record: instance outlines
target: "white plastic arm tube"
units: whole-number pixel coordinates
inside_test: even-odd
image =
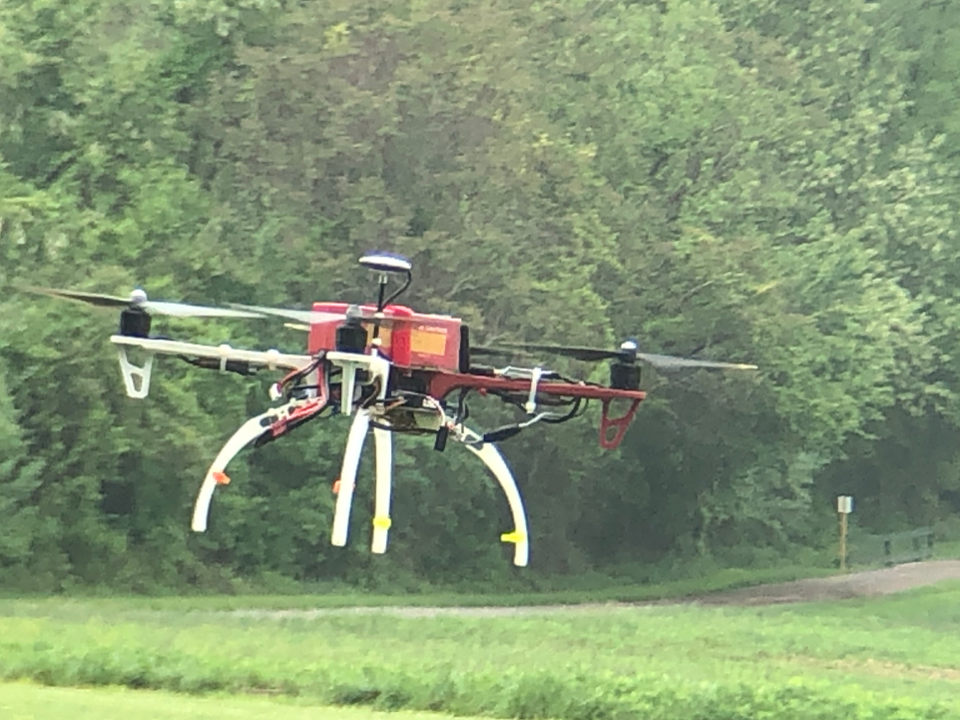
[[[509,505],[514,525],[514,531],[501,534],[501,541],[514,543],[514,565],[521,567],[527,566],[529,558],[529,543],[528,530],[523,501],[512,473],[496,446],[491,443],[470,442],[470,438],[479,439],[479,435],[463,427],[461,435],[462,440],[470,451],[481,459],[501,486]]]
[[[392,449],[392,432],[375,426],[374,430],[376,469],[375,505],[374,513],[371,551],[376,554],[383,554],[387,547],[389,529],[391,525],[390,511],[391,499]]]
[[[263,413],[247,420],[230,438],[222,448],[208,470],[197,497],[195,504],[191,527],[193,531],[202,532],[206,530],[210,503],[219,478],[227,477],[223,474],[226,467],[236,454],[251,442],[265,433],[269,428],[268,419],[278,415],[278,409],[271,409]]]
[[[129,397],[141,399],[148,396],[152,367],[155,354],[168,354],[220,359],[222,372],[228,360],[247,362],[258,367],[296,369],[307,367],[314,360],[313,356],[282,353],[275,349],[264,351],[253,351],[234,348],[225,344],[216,346],[161,339],[114,335],[109,339],[118,347],[118,356],[126,391]],[[147,353],[143,366],[136,366],[128,359],[127,348],[140,348]]]
[[[365,410],[359,410],[355,415],[350,428],[343,458],[335,507],[331,543],[336,546],[345,547],[347,540],[349,520],[358,467],[363,446],[368,430],[370,421],[370,413]]]

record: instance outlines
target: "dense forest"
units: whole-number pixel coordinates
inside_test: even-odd
[[[347,423],[323,421],[234,461],[231,487],[217,496],[209,533],[189,533],[190,504],[213,455],[238,424],[267,406],[267,381],[205,372],[161,359],[148,401],[125,398],[111,343],[116,315],[18,292],[17,285],[45,285],[123,294],[140,285],[156,298],[213,304],[236,302],[306,307],[314,300],[370,300],[372,285],[355,260],[368,248],[398,251],[413,259],[416,280],[405,301],[420,310],[461,315],[477,339],[608,344],[634,335],[648,351],[758,363],[759,373],[644,373],[649,396],[618,452],[597,448],[595,419],[522,434],[502,446],[526,497],[532,533],[532,573],[569,573],[671,557],[724,556],[747,562],[824,544],[834,530],[833,495],[854,494],[857,523],[886,530],[947,520],[960,511],[960,291],[956,218],[960,189],[960,5],[924,0],[547,0],[543,2],[208,0],[144,3],[127,0],[6,0],[0,11],[0,586],[25,590],[227,588],[234,578],[372,582],[382,579],[499,581],[511,575],[499,532],[509,528],[507,509],[493,483],[460,447],[437,456],[428,440],[397,439],[393,541],[386,557],[371,558],[362,529],[347,550],[330,547],[331,483],[338,470]],[[301,350],[303,336],[268,321],[166,321],[162,333],[237,346]],[[369,467],[363,466],[354,528],[369,528]]]

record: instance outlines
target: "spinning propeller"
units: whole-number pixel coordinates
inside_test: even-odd
[[[471,352],[475,354],[501,355],[513,352],[536,353],[548,353],[590,362],[609,359],[631,364],[639,360],[659,369],[697,368],[754,370],[758,368],[754,364],[722,362],[642,352],[638,348],[635,340],[627,340],[617,349],[604,349],[579,346],[571,346],[547,344],[503,342],[497,347],[472,347]]]
[[[304,310],[289,308],[281,308],[233,303],[229,303],[230,307],[246,313],[251,317],[258,317],[273,316],[293,321],[299,325],[289,326],[293,329],[309,330],[309,324],[316,323],[325,323],[333,321],[342,321],[348,318],[356,318],[360,320],[387,320],[394,322],[413,321],[413,319],[403,316],[382,315],[371,309],[354,305],[349,307],[344,313],[325,311]]]
[[[372,252],[364,255],[358,260],[361,265],[378,275],[379,292],[376,311],[352,304],[344,313],[286,308],[280,308],[230,303],[231,307],[260,316],[274,316],[294,321],[300,325],[287,326],[293,329],[308,330],[310,324],[348,320],[357,321],[368,320],[378,322],[388,318],[391,322],[408,320],[409,318],[383,315],[383,308],[393,301],[409,287],[412,279],[412,266],[409,260],[401,255],[385,252]],[[400,288],[387,297],[386,293],[389,277],[397,274],[404,278]]]
[[[73,300],[101,307],[132,310],[177,317],[228,317],[251,318],[263,317],[263,315],[246,310],[213,307],[173,302],[148,300],[145,292],[139,288],[133,290],[128,298],[104,294],[42,287],[24,287],[23,290],[59,298]]]

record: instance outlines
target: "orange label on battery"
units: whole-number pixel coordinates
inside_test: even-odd
[[[411,333],[411,350],[416,353],[443,356],[446,351],[447,332],[445,328],[422,327],[415,327]]]

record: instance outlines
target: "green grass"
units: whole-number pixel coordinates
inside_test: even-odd
[[[435,710],[456,714],[596,720],[627,718],[871,718],[960,717],[960,659],[955,640],[960,631],[960,582],[887,598],[814,605],[742,608],[686,606],[569,609],[556,613],[501,617],[403,617],[380,613],[329,612],[311,617],[270,618],[218,610],[202,598],[127,601],[118,599],[0,601],[0,676],[57,685],[118,685],[189,692],[268,693],[324,704]]]
[[[0,683],[0,716],[6,720],[138,720],[261,720],[265,718],[281,720],[443,720],[449,716],[425,712],[394,712],[389,714],[364,708],[322,707],[287,699],[215,696],[187,696],[161,691],[134,691],[124,688],[54,688],[25,683]]]
[[[934,546],[934,551],[933,555],[934,559],[955,559],[960,558],[960,539],[954,539],[946,540],[936,539]]]

